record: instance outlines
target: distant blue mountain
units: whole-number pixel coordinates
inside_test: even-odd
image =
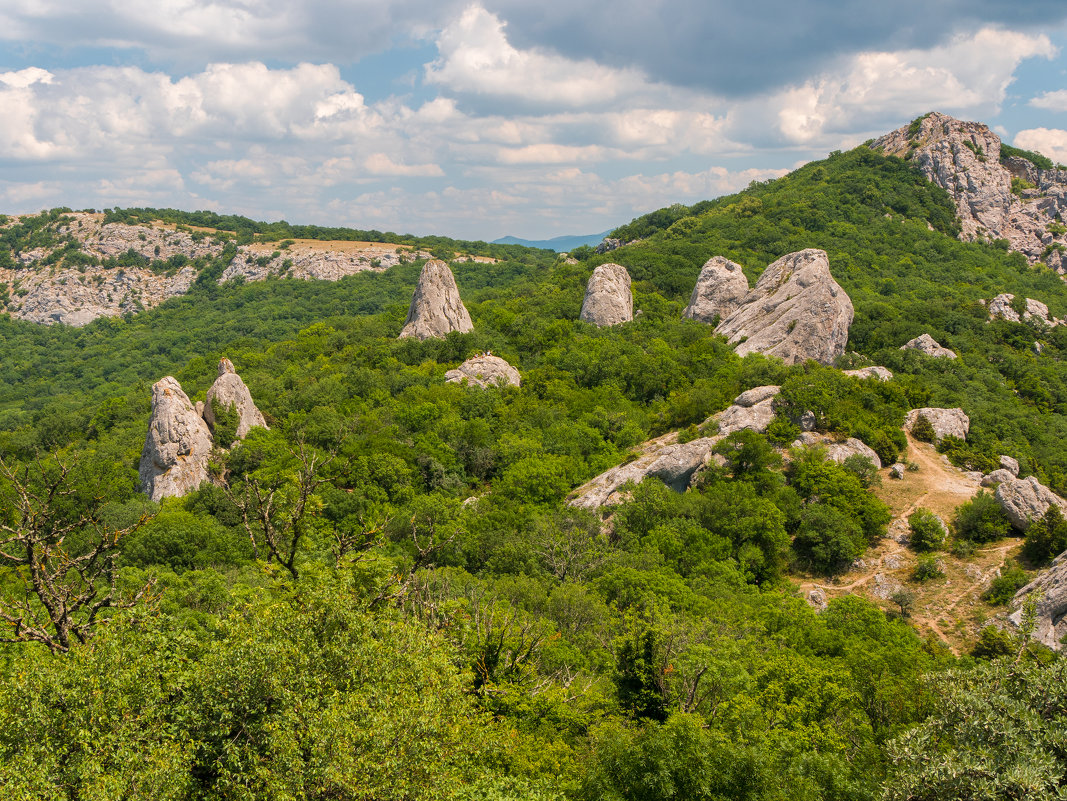
[[[561,236],[545,240],[530,240],[509,236],[494,240],[491,244],[516,244],[536,248],[550,249],[559,252],[565,252],[584,245],[594,246],[600,243],[610,230],[601,233],[590,235]]]

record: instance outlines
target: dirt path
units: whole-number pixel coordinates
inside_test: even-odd
[[[950,525],[958,505],[971,499],[981,488],[978,480],[951,465],[930,445],[918,442],[908,436],[907,460],[919,468],[906,471],[903,479],[890,479],[888,468],[881,471],[882,483],[872,491],[892,509],[889,536],[863,556],[855,568],[829,582],[814,578],[798,583],[805,596],[812,590],[820,590],[827,599],[850,593],[864,595],[888,610],[897,608],[888,599],[897,588],[905,588],[915,595],[911,623],[922,634],[930,632],[958,655],[965,644],[971,642],[981,621],[988,612],[980,597],[991,578],[1021,546],[1017,539],[977,551],[965,560],[944,552],[937,554],[946,576],[919,584],[911,579],[918,555],[897,540],[906,538],[909,516],[920,508],[929,509]]]

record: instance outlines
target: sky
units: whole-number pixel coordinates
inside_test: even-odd
[[[850,148],[932,110],[988,123],[1005,141],[1067,163],[1067,3],[1062,0],[746,0],[199,0],[0,0],[0,212],[24,213],[57,206],[88,208],[146,206],[212,210],[255,218],[490,240],[506,235],[536,239],[604,231],[661,206],[710,198],[777,176],[837,149]]]

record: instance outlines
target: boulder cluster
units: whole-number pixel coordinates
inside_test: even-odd
[[[152,411],[145,443],[140,460],[139,474],[143,490],[154,502],[166,497],[180,497],[196,489],[209,478],[209,464],[217,427],[217,413],[227,408],[237,412],[237,438],[242,440],[253,426],[267,427],[264,417],[253,402],[249,391],[229,359],[220,360],[218,378],[209,389],[204,403],[193,404],[174,377],[166,376],[152,386]],[[233,443],[225,443],[222,447],[231,447]]]

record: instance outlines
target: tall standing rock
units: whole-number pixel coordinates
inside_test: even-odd
[[[703,266],[694,288],[688,305],[683,313],[683,317],[706,323],[712,323],[729,315],[739,307],[750,290],[748,281],[739,265],[721,256],[715,256],[707,261]]]
[[[443,338],[453,331],[464,333],[474,330],[472,321],[462,301],[452,272],[444,262],[435,259],[427,262],[423,268],[411,302],[405,324],[399,335],[400,338],[415,337],[421,340],[429,338]]]
[[[168,375],[152,386],[152,413],[139,467],[139,474],[144,492],[154,501],[167,497],[182,496],[196,489],[209,478],[208,465],[213,443],[209,428],[174,378]]]
[[[624,266],[613,263],[606,263],[595,268],[588,282],[580,317],[582,321],[589,322],[601,327],[616,325],[633,320],[633,303],[630,277]]]
[[[239,416],[236,434],[238,439],[243,439],[252,427],[268,427],[262,414],[253,401],[249,390],[235,370],[234,366],[228,358],[222,358],[219,364],[217,379],[207,391],[203,411],[203,418],[214,434],[216,426],[214,407],[235,409]],[[224,447],[228,443],[219,443]]]
[[[811,359],[829,365],[844,352],[854,312],[850,298],[834,280],[830,272],[827,254],[823,250],[807,249],[783,257],[768,266],[741,306],[718,325],[716,332],[726,336],[740,356],[755,352],[779,357],[790,365]]]

